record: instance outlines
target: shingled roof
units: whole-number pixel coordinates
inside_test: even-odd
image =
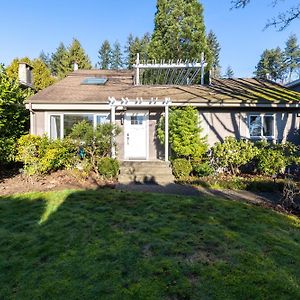
[[[64,79],[45,89],[39,92],[27,100],[28,103],[67,104],[71,104],[108,103],[108,98],[113,97],[117,99],[125,98],[132,99],[140,98],[147,99],[156,98],[160,99],[171,98],[172,103],[189,103],[193,104],[200,103],[259,103],[263,104],[274,103],[298,103],[300,100],[300,93],[288,89],[283,86],[270,81],[249,78],[225,79],[216,79],[212,81],[211,85],[175,86],[166,85],[166,86],[152,85],[135,86],[133,83],[134,72],[126,70],[115,71],[111,70],[79,70],[72,73]],[[106,77],[108,80],[105,85],[82,85],[83,80],[90,77]]]

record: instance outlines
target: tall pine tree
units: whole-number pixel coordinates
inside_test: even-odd
[[[203,15],[203,7],[198,0],[157,0],[157,11],[155,17],[155,27],[150,44],[149,51],[150,57],[153,59],[180,59],[187,60],[200,59],[202,51],[204,53],[207,60],[210,60],[210,54],[207,45]]]
[[[116,70],[124,68],[123,67],[123,62],[122,57],[121,46],[119,42],[117,41],[116,41],[113,46],[111,58],[111,68]]]
[[[218,78],[221,76],[220,55],[221,48],[216,36],[214,32],[211,30],[208,34],[207,39],[208,47],[211,54],[211,63],[212,77],[217,78]]]
[[[50,70],[51,58],[49,54],[48,52],[47,54],[42,50],[39,56],[39,58]]]
[[[100,69],[109,69],[111,65],[112,53],[111,45],[110,44],[108,40],[105,40],[102,44],[100,50],[99,48],[98,54],[99,62],[98,62]]]
[[[78,40],[79,39],[74,38],[71,44],[68,49],[68,68],[69,72],[72,72],[74,67],[74,63],[77,63],[79,69],[90,69],[92,68],[90,59],[89,58],[85,51]]]
[[[288,74],[288,81],[291,81],[292,79],[293,74],[300,68],[300,48],[298,44],[297,36],[295,35],[291,35],[288,39],[286,43],[286,46],[284,50],[284,55],[285,59],[284,59],[286,67],[286,70]]]
[[[254,73],[258,78],[263,79],[270,79],[270,80],[283,82],[284,80],[284,76],[286,72],[286,66],[284,62],[284,54],[278,46],[276,49],[272,49],[270,50],[266,49],[262,54],[260,59],[256,67],[256,71]]]
[[[126,60],[126,64],[128,69],[132,69],[132,68],[136,61],[138,52],[140,55],[140,59],[145,60],[147,60],[148,56],[148,50],[151,38],[150,34],[146,32],[142,38],[136,37],[134,37],[131,33],[128,37],[127,42],[125,48]]]
[[[54,53],[52,53],[51,58],[50,67],[52,75],[57,77],[60,79],[65,77],[68,73],[68,52],[64,44],[64,43],[61,42],[58,47]]]

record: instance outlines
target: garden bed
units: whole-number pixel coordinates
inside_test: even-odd
[[[5,171],[4,170],[0,171],[0,195],[7,195],[12,194],[39,191],[64,190],[65,189],[96,189],[100,187],[107,186],[114,187],[116,181],[112,180],[102,180],[92,173],[88,176],[82,176],[79,171],[73,170],[61,170],[47,175],[39,176],[27,176],[20,172],[18,168],[11,168]]]

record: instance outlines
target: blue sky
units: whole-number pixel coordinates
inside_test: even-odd
[[[15,57],[28,56],[32,58],[37,57],[42,50],[51,53],[56,49],[61,40],[68,46],[74,36],[79,39],[94,64],[97,60],[97,52],[103,40],[108,38],[112,43],[117,40],[124,44],[129,33],[140,36],[145,32],[152,32],[154,25],[154,16],[156,9],[156,0],[43,0],[10,0],[1,2],[0,35],[1,39],[0,50],[0,62],[7,64]],[[300,21],[296,21],[283,32],[278,32],[273,28],[263,31],[264,26],[269,18],[276,15],[278,11],[283,10],[299,0],[281,1],[276,9],[272,7],[272,0],[253,0],[247,8],[240,10],[230,10],[230,0],[202,0],[207,31],[211,29],[215,32],[222,47],[221,56],[221,64],[224,70],[231,65],[237,77],[251,77],[260,55],[264,49],[279,46],[283,47],[286,40],[291,33],[295,33],[300,40]]]

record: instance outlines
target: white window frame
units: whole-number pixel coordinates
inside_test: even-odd
[[[51,126],[50,122],[51,116],[60,116],[60,122],[61,130],[60,139],[63,139],[64,137],[64,116],[67,115],[93,115],[93,127],[96,128],[97,124],[97,116],[102,116],[109,117],[110,113],[109,111],[105,112],[80,112],[47,112],[46,118],[45,122],[46,120],[45,128],[47,129],[46,133],[49,138],[51,137],[50,130],[51,130]],[[111,119],[110,117],[109,121],[109,123]]]
[[[271,113],[254,113],[249,115],[248,116],[248,122],[249,138],[252,139],[274,139],[275,137],[275,127],[276,129],[275,123],[276,121],[275,114]],[[261,131],[261,135],[259,136],[251,136],[250,129],[251,123],[250,125],[251,119],[251,117],[258,117],[258,115],[261,119],[262,123]],[[263,133],[264,117],[273,117],[273,135],[271,136],[264,136]]]

